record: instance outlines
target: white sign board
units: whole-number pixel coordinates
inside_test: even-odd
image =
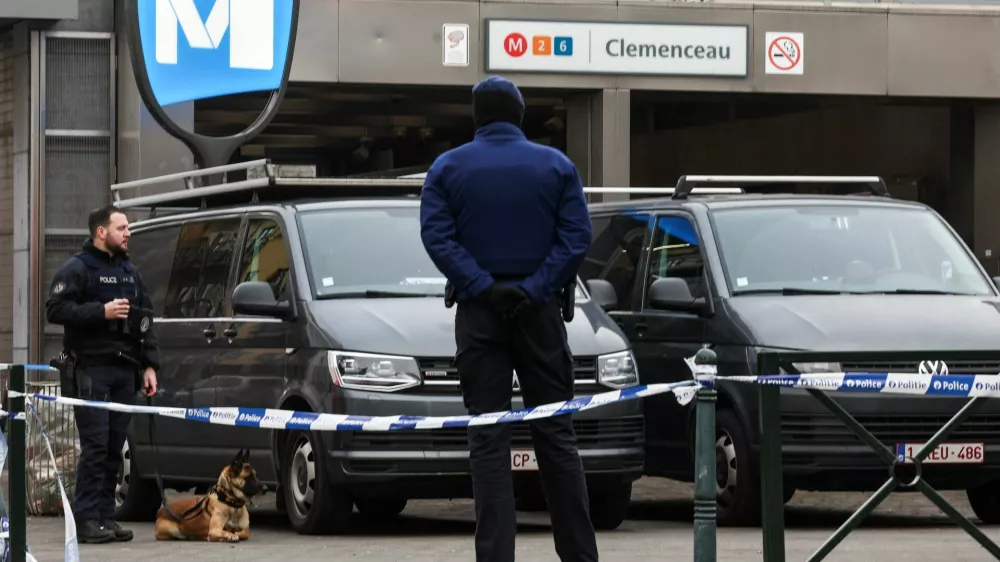
[[[468,67],[470,58],[469,53],[469,24],[444,24],[442,32],[443,54],[443,65],[447,67]]]
[[[785,74],[800,75],[804,74],[804,33],[794,32],[766,32],[764,44],[765,74]]]
[[[581,73],[632,75],[718,76],[745,77],[748,73],[748,57],[749,30],[747,25],[699,25],[529,21],[487,19],[486,24],[486,71]]]

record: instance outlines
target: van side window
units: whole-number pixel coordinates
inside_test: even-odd
[[[290,273],[289,261],[280,225],[273,219],[250,219],[245,244],[242,250],[240,270],[238,274],[237,284],[247,281],[265,281],[270,285],[277,301],[290,299],[287,293]]]
[[[181,227],[177,225],[145,230],[131,234],[129,245],[130,259],[138,271],[148,290],[156,316],[163,317],[171,267]]]
[[[618,299],[618,308],[628,308],[635,283],[643,241],[649,218],[648,213],[634,213],[629,215],[599,216],[592,219],[593,237],[591,247],[579,271],[580,278],[585,282],[590,279],[600,279],[609,281],[615,289]]]
[[[661,216],[657,220],[652,239],[648,274],[646,280],[646,294],[654,281],[660,278],[681,278],[687,282],[691,295],[695,298],[707,296],[705,287],[704,264],[699,241],[693,224],[689,219],[679,216]]]
[[[164,318],[206,318],[223,316],[229,273],[241,222],[238,217],[217,220],[189,222],[182,226],[172,266],[164,308]]]

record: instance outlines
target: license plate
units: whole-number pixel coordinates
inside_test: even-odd
[[[924,459],[923,464],[980,464],[984,463],[985,452],[983,443],[942,443]],[[912,464],[912,458],[925,445],[921,443],[898,443],[896,453],[897,461],[901,463]]]
[[[533,451],[527,450],[511,450],[511,469],[514,471],[538,471],[537,460]]]

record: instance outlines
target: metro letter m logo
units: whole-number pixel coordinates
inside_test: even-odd
[[[216,0],[207,19],[203,22],[195,4],[195,0],[155,0],[155,59],[157,63],[174,65],[178,64],[178,28],[182,31],[190,47],[194,49],[219,49],[228,29],[229,33],[229,67],[235,69],[272,70],[274,61],[274,0]]]
[[[510,53],[521,53],[526,50],[525,39],[520,36],[515,37],[508,37],[507,40],[506,50]]]

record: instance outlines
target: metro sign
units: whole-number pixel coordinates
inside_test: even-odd
[[[153,118],[165,131],[190,149],[198,167],[203,168],[224,165],[239,147],[259,134],[274,118],[286,92],[295,43],[300,0],[123,0],[130,59],[140,97]],[[165,106],[228,95],[271,91],[262,108],[261,114],[241,132],[218,137],[205,135],[184,128],[165,111]]]
[[[137,2],[138,32],[141,41],[144,67],[153,95],[161,106],[219,96],[258,91],[276,90],[281,86],[286,68],[290,64],[289,45],[292,36],[293,0],[133,0]]]
[[[569,36],[557,36],[537,34],[531,37],[530,45],[533,56],[573,56],[573,38]],[[518,58],[528,53],[529,41],[525,36],[517,31],[507,35],[504,41],[504,50],[511,57]]]

